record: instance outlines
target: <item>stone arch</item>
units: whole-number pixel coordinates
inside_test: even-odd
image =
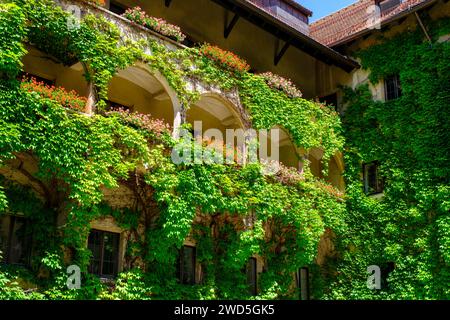
[[[34,46],[28,44],[27,49],[27,54],[22,58],[24,72],[35,78],[40,82],[44,82],[48,84],[53,84],[57,87],[62,87],[68,91],[75,90],[79,96],[88,97],[88,83],[83,75],[84,71],[81,63],[76,63],[70,66],[66,66],[49,54],[40,50]]]
[[[243,109],[227,97],[217,92],[207,91],[202,93],[200,99],[191,105],[187,111],[185,120],[193,125],[195,121],[203,121],[203,130],[205,131],[209,129],[214,128],[221,130],[225,137],[225,129],[247,129],[248,125],[246,122]]]
[[[154,118],[160,119],[174,128],[178,128],[181,123],[181,104],[176,93],[170,86],[168,82],[163,75],[159,72],[151,70],[149,66],[143,62],[139,62],[119,72],[110,80],[108,95],[110,102],[119,106],[122,105],[131,110],[145,114],[149,114]]]
[[[308,154],[308,159],[310,162],[310,169],[313,175],[319,178],[324,179],[330,183],[335,187],[342,191],[345,189],[344,179],[343,178],[344,166],[343,157],[341,152],[337,152],[328,162],[328,175],[324,176],[322,172],[323,167],[323,157],[324,151],[320,148],[313,148]]]
[[[342,191],[345,189],[345,185],[343,175],[344,169],[344,165],[342,155],[339,151],[329,160],[328,171],[328,175],[325,179],[337,188]]]
[[[322,170],[323,168],[322,164],[322,160],[324,153],[324,151],[320,148],[312,148],[308,153],[307,157],[309,161],[309,165],[311,173],[316,177],[319,178],[323,178]]]
[[[265,154],[264,148],[268,148],[268,154],[270,154],[270,158],[273,158],[274,154],[272,151],[273,146],[278,146],[278,161],[285,166],[288,167],[294,168],[298,170],[302,170],[302,163],[299,150],[295,145],[292,137],[288,130],[283,127],[277,125],[271,128],[271,130],[274,129],[278,130],[278,143],[272,140],[273,136],[271,134],[270,130],[267,130],[268,137],[267,140],[267,146],[264,146],[264,141],[261,139],[264,134],[260,134],[260,147]]]

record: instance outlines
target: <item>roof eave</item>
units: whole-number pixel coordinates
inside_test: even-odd
[[[328,64],[334,65],[348,72],[360,67],[360,65],[354,60],[341,54],[334,50],[322,44],[292,27],[284,23],[262,9],[244,0],[212,0],[229,10],[239,14],[238,10],[248,12],[248,16],[242,15],[243,18],[253,23],[258,25],[254,20],[262,20],[263,24],[258,26],[273,34],[275,33],[271,29],[276,28],[278,33],[276,36],[284,41],[291,41],[291,44],[301,50],[310,55],[323,61]]]
[[[419,11],[437,2],[439,0],[429,0],[418,4],[389,18],[381,22],[381,28],[395,21],[396,20],[401,19],[407,16],[412,13]],[[364,29],[351,35],[343,38],[337,41],[331,43],[326,46],[333,48],[340,46],[364,36],[372,32],[375,29]]]

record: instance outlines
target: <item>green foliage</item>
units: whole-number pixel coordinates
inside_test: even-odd
[[[0,190],[0,212],[4,212],[8,202],[10,212],[21,212],[32,219],[38,247],[32,265],[34,280],[39,286],[38,297],[52,299],[215,299],[250,299],[243,269],[251,255],[259,254],[265,258],[269,269],[263,272],[260,285],[261,293],[257,298],[291,298],[296,296],[295,290],[291,290],[293,271],[313,261],[319,240],[326,227],[345,232],[344,207],[341,196],[323,182],[313,178],[306,166],[304,175],[281,177],[264,175],[259,165],[174,165],[170,157],[170,147],[175,143],[167,134],[157,130],[153,123],[118,113],[97,114],[90,117],[66,109],[56,100],[23,89],[13,77],[21,68],[20,58],[23,53],[19,50],[13,57],[3,56],[12,71],[0,83],[0,162],[11,158],[23,163],[25,158],[38,164],[38,172],[27,174],[33,182],[34,193],[9,181],[0,181],[7,192]],[[200,95],[188,88],[186,79],[194,79],[225,90],[237,90],[255,128],[283,127],[290,133],[295,144],[306,149],[324,148],[326,160],[343,147],[340,120],[334,112],[315,103],[299,98],[289,98],[285,93],[269,87],[262,77],[244,72],[238,74],[225,70],[213,61],[201,55],[198,48],[171,51],[153,41],[145,45],[150,47],[152,55],[144,55],[143,44],[124,39],[116,27],[101,17],[87,15],[80,22],[79,28],[70,28],[67,22],[71,16],[49,0],[15,0],[14,15],[24,32],[16,42],[19,48],[21,38],[67,65],[80,61],[84,65],[86,79],[94,82],[100,98],[106,98],[107,85],[116,72],[139,61],[164,76],[186,110]],[[132,267],[119,276],[115,289],[86,273],[91,254],[86,245],[91,220],[112,215],[121,227],[134,235],[143,222],[145,234],[130,241],[126,254],[129,258],[142,258],[145,271]],[[178,251],[190,233],[199,242],[199,261],[205,271],[201,285],[187,286],[179,284],[175,276]],[[113,189],[124,183],[133,186],[133,191],[144,198],[135,208],[113,209],[102,203],[104,187]],[[83,270],[83,285],[81,290],[67,290],[65,268],[67,263],[76,263]],[[0,273],[1,281],[11,284],[10,297],[28,298],[15,289],[14,278]],[[68,219],[56,229],[55,221],[62,215]],[[211,224],[196,220],[200,216]]]
[[[323,148],[325,152],[324,157],[325,168],[329,159],[338,151],[342,150],[344,142],[340,119],[334,110],[317,103],[299,97],[291,98],[285,93],[268,85],[263,75],[256,75],[246,72],[238,73],[225,69],[218,63],[202,55],[201,49],[193,48],[170,51],[161,45],[152,44],[153,54],[147,58],[151,66],[163,74],[177,94],[180,100],[185,106],[189,106],[199,98],[198,93],[187,90],[184,78],[197,79],[202,82],[218,87],[225,91],[237,89],[242,102],[250,116],[254,129],[270,129],[277,126],[286,130],[290,135],[295,145],[308,150],[315,148]]]
[[[404,33],[392,39],[381,39],[380,43],[359,53],[363,67],[371,71],[370,79],[374,84],[388,76],[399,74],[402,91],[400,98],[386,102],[373,101],[367,84],[354,90],[346,89],[348,105],[344,121],[345,133],[347,142],[346,151],[347,210],[345,221],[349,228],[349,233],[340,235],[338,244],[342,260],[330,261],[325,298],[335,299],[450,299],[449,231],[450,165],[449,159],[450,115],[448,108],[450,93],[450,46],[448,42],[430,44],[424,40],[420,30]],[[381,166],[381,173],[385,181],[384,197],[379,201],[363,195],[360,177],[361,162],[368,162],[379,159]],[[380,265],[385,279],[383,289],[373,291],[364,286],[367,278],[366,270],[369,265]],[[442,21],[432,24],[436,39],[442,32]],[[386,271],[389,264],[393,264],[394,268],[391,272]],[[330,274],[339,274],[335,278]]]
[[[26,53],[23,42],[26,32],[25,17],[21,8],[13,4],[4,4],[0,3],[0,77],[13,77],[17,76],[22,65],[21,59]]]
[[[142,44],[128,40],[123,42],[120,37],[120,32],[118,28],[101,16],[87,15],[79,22],[69,13],[64,11],[51,0],[13,0],[22,8],[29,25],[27,37],[28,42],[33,43],[37,48],[54,56],[66,65],[71,65],[77,62],[81,62],[85,69],[85,76],[88,81],[92,81],[97,89],[98,96],[102,99],[107,99],[107,90],[109,82],[119,69],[123,69],[132,64],[143,56],[142,49]],[[102,107],[104,102],[100,101],[98,106]],[[14,37],[17,38],[17,31]]]
[[[245,75],[240,88],[240,92],[243,104],[247,107],[250,112],[252,118],[253,126],[258,129],[267,129],[278,126],[288,131],[292,137],[294,143],[298,146],[308,150],[321,147],[325,150],[324,159],[324,164],[338,151],[343,149],[344,140],[342,136],[340,120],[335,111],[329,108],[313,102],[300,98],[294,98],[288,99],[285,93],[270,88],[266,83],[262,76],[248,74]]]

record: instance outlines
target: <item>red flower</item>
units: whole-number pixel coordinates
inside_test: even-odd
[[[80,97],[74,90],[67,92],[64,88],[47,85],[43,82],[37,82],[35,78],[28,79],[27,77],[24,77],[22,81],[21,88],[29,92],[34,92],[38,94],[42,97],[45,97],[52,100],[57,102],[63,107],[80,111],[84,110],[87,100],[85,97]]]
[[[216,46],[213,46],[208,44],[204,44],[204,45],[200,47],[200,54],[220,64],[224,68],[233,71],[242,73],[248,71],[250,67],[247,62],[242,59],[233,53],[222,49]]]

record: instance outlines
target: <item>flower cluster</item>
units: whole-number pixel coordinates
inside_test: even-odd
[[[303,173],[299,171],[295,168],[289,167],[286,166],[281,163],[279,163],[278,171],[275,177],[279,182],[285,185],[296,185],[300,182],[305,180]]]
[[[138,6],[136,7],[127,9],[123,16],[129,20],[152,30],[163,35],[179,42],[184,41],[186,37],[178,26],[169,23],[163,19],[149,16]]]
[[[249,64],[244,60],[235,54],[231,52],[222,49],[216,46],[211,45],[205,44],[200,47],[200,54],[214,61],[226,69],[237,72],[247,72],[250,68]]]
[[[218,139],[212,139],[208,137],[196,136],[195,141],[199,146],[200,144],[203,148],[207,148],[211,151],[211,156],[219,156],[222,151],[223,161],[227,161],[232,160],[236,164],[242,164],[243,159],[243,155],[241,150],[236,146],[231,146],[227,144],[222,140]]]
[[[163,121],[163,120],[151,118],[150,114],[144,114],[137,112],[131,112],[128,110],[121,108],[114,108],[110,111],[106,112],[106,115],[111,116],[117,116],[123,120],[127,124],[144,130],[155,134],[159,136],[170,132],[170,126]]]
[[[270,72],[267,72],[259,74],[265,81],[267,83],[269,87],[282,91],[288,96],[294,98],[298,98],[302,97],[302,93],[295,85],[291,80],[282,77],[278,75],[274,74]]]
[[[320,189],[331,195],[336,198],[341,200],[345,197],[343,192],[332,186],[328,184],[326,184],[320,181],[317,181],[317,184]]]
[[[57,102],[63,106],[63,107],[79,111],[84,111],[87,100],[85,97],[80,97],[75,90],[67,91],[62,87],[57,87],[48,85],[43,82],[38,82],[35,78],[31,77],[31,78],[24,77],[22,81],[21,87],[26,91],[30,92],[34,92],[38,94],[44,98],[48,98]]]

